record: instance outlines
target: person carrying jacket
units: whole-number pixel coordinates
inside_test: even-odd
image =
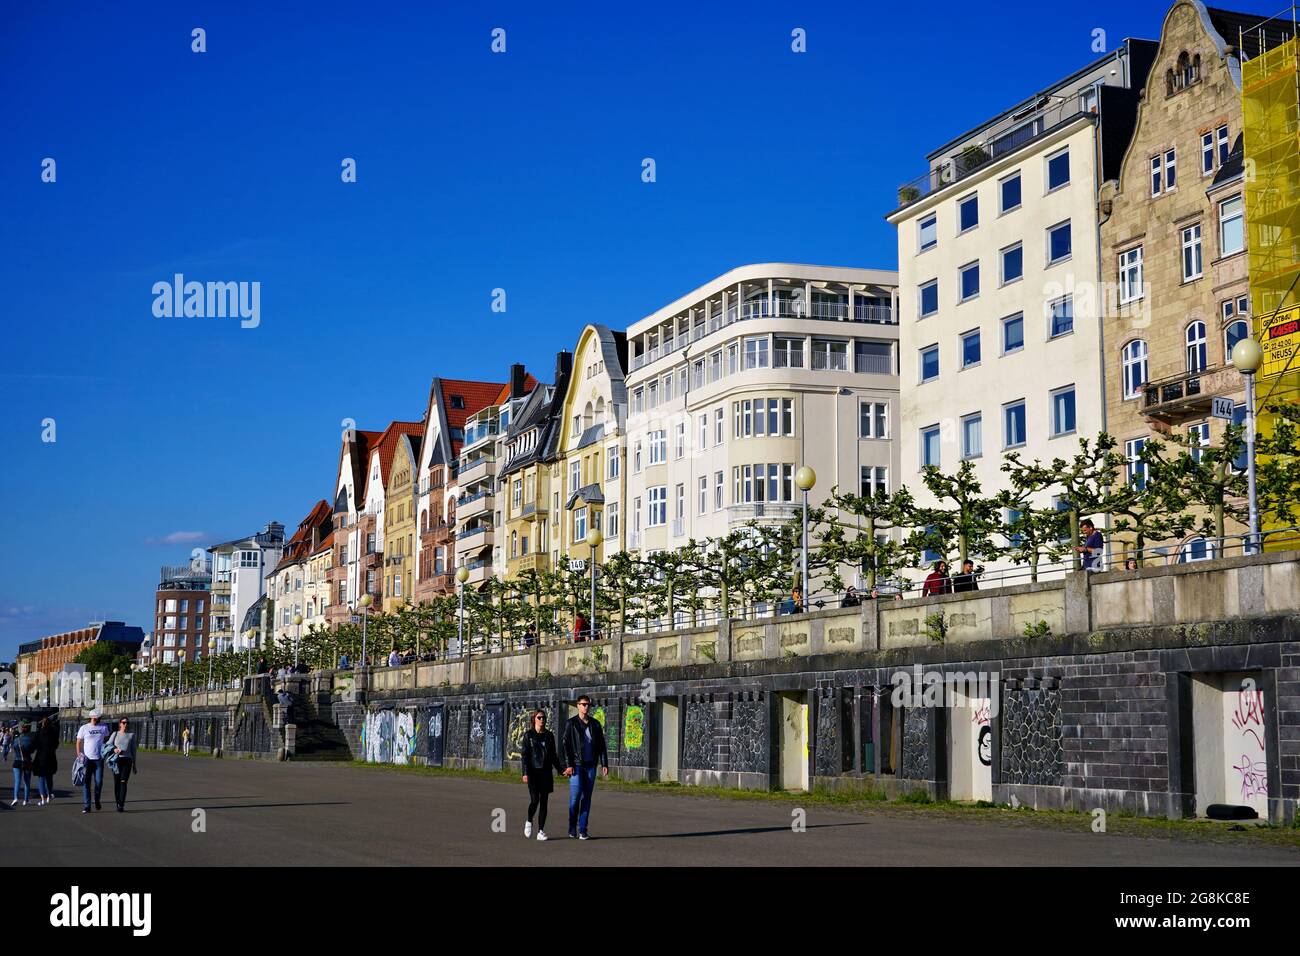
[[[544,841],[548,839],[544,829],[547,816],[549,795],[554,791],[553,771],[564,772],[565,768],[560,760],[554,735],[546,728],[546,713],[538,708],[532,713],[530,720],[531,726],[520,742],[522,770],[522,780],[527,785],[530,799],[524,831],[525,838],[532,837],[533,817],[537,815],[537,840]]]
[[[128,730],[128,718],[122,717],[119,721],[118,729],[109,736],[104,745],[105,752],[115,758],[111,768],[114,779],[114,790],[117,812],[124,812],[129,778],[134,769],[138,774],[137,761],[137,741],[136,734]]]
[[[568,836],[582,840],[589,840],[588,823],[598,764],[604,777],[608,775],[608,761],[605,740],[600,722],[590,715],[591,700],[585,693],[577,699],[578,714],[566,722],[563,735],[565,774],[570,780],[569,823]]]
[[[33,765],[33,772],[37,779],[39,798],[39,805],[48,805],[54,797],[54,777],[58,770],[57,749],[59,741],[57,720],[47,717],[41,719],[36,728],[37,748]]]

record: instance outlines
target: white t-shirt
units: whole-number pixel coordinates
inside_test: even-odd
[[[109,733],[108,727],[102,724],[94,725],[87,723],[80,728],[77,735],[77,739],[83,742],[83,753],[88,760],[97,760],[102,759],[102,752],[103,744]]]

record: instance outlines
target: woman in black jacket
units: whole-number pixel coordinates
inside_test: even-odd
[[[564,768],[559,757],[554,735],[546,729],[546,714],[539,709],[533,712],[531,718],[532,727],[525,734],[520,743],[523,778],[528,787],[530,798],[527,821],[524,828],[525,839],[532,836],[533,820],[537,814],[537,839],[542,842],[548,839],[544,831],[547,813],[549,795],[553,792],[553,771],[563,772]]]
[[[39,722],[36,732],[38,744],[33,766],[34,773],[37,778],[40,805],[47,805],[54,798],[54,777],[58,770],[57,749],[59,742],[57,720],[47,717]]]

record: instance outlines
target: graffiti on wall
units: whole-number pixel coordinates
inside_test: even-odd
[[[972,723],[976,729],[976,754],[979,762],[982,766],[991,767],[992,759],[992,735],[990,719],[991,707],[991,702],[989,698],[980,698],[972,702]]]
[[[410,711],[380,710],[367,712],[362,730],[362,744],[366,762],[408,764],[415,751],[417,738],[414,713]]]
[[[1240,750],[1240,757],[1231,764],[1240,786],[1240,799],[1242,803],[1258,805],[1261,799],[1267,800],[1267,766],[1265,749],[1264,708],[1263,692],[1257,688],[1253,679],[1244,678],[1236,696],[1235,707],[1231,715],[1231,722],[1236,736],[1234,751]]]
[[[641,749],[644,739],[644,708],[638,704],[633,704],[626,707],[624,722],[623,747],[624,751],[635,751]]]

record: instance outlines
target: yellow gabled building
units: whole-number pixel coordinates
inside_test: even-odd
[[[383,610],[391,613],[414,601],[414,594],[417,544],[417,475],[421,437],[417,434],[401,434],[398,440],[385,488],[384,527],[384,544],[382,578]]]

